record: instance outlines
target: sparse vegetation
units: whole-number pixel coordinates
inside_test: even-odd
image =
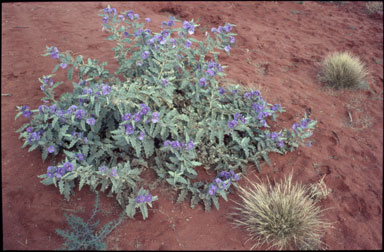
[[[251,188],[239,187],[240,196],[243,202],[237,202],[236,212],[231,214],[234,220],[236,226],[243,227],[248,231],[250,236],[249,240],[256,241],[251,249],[264,244],[272,244],[269,248],[286,249],[323,249],[325,244],[321,240],[323,231],[331,225],[322,220],[320,216],[323,211],[319,207],[315,205],[319,198],[313,199],[312,195],[322,195],[324,194],[311,191],[301,184],[292,185],[292,175],[291,175],[281,183],[277,183],[272,187],[268,179],[268,184],[259,184],[250,182]],[[320,187],[312,187],[315,189]]]
[[[367,85],[364,79],[368,73],[364,65],[358,57],[351,54],[347,52],[336,52],[327,56],[322,63],[322,68],[320,74],[320,80],[323,82],[336,89],[351,88],[361,88]]]

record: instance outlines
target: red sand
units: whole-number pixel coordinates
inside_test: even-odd
[[[262,178],[281,179],[292,171],[295,180],[306,184],[316,182],[326,173],[325,183],[332,191],[328,198],[319,203],[322,208],[332,208],[325,213],[326,220],[334,223],[334,228],[327,231],[323,238],[329,249],[382,249],[383,81],[383,24],[382,15],[368,16],[363,2],[349,2],[345,4],[305,2],[207,2],[119,2],[110,4],[119,11],[133,10],[143,18],[150,17],[152,21],[150,28],[159,31],[161,21],[167,20],[169,15],[174,15],[182,20],[198,20],[202,27],[211,28],[230,22],[236,24],[237,42],[230,57],[221,52],[220,63],[227,66],[228,80],[260,89],[264,98],[271,104],[281,103],[287,111],[278,117],[279,127],[289,127],[311,108],[313,119],[318,120],[318,126],[312,138],[313,144],[312,148],[303,147],[284,156],[271,154],[272,168],[264,164],[262,174],[258,174],[253,167],[249,169],[249,177],[254,180],[257,175]],[[114,42],[104,40],[108,34],[101,32],[101,19],[98,11],[109,4],[101,2],[69,3],[2,3],[2,64],[1,87],[2,93],[13,94],[1,98],[2,146],[2,179],[3,249],[22,250],[56,249],[64,242],[55,232],[56,228],[68,229],[63,213],[74,213],[88,220],[92,210],[95,197],[86,187],[67,203],[55,187],[42,185],[36,176],[45,172],[48,163],[43,163],[38,149],[29,153],[21,148],[23,143],[15,132],[27,119],[14,120],[17,105],[29,104],[33,110],[41,104],[42,93],[37,78],[50,73],[57,62],[49,57],[41,57],[46,45],[55,46],[62,51],[70,50],[83,56],[109,62],[108,69],[113,73],[118,66],[113,57]],[[160,197],[144,222],[138,214],[136,220],[127,220],[107,237],[108,249],[212,250],[227,249],[250,249],[252,242],[245,243],[248,233],[232,226],[226,217],[234,206],[233,202],[220,200],[220,210],[214,209],[205,214],[202,204],[191,210],[188,203],[174,204],[172,190],[161,184],[157,189],[150,191]],[[357,55],[366,63],[370,73],[368,80],[370,91],[333,91],[322,86],[317,80],[318,64],[329,52],[348,50]],[[120,211],[114,199],[101,194],[102,224],[117,217]],[[72,90],[70,82],[66,81],[66,85],[59,88],[60,92]],[[65,71],[59,70],[55,79],[65,80]],[[230,199],[239,201],[238,195],[231,195]],[[148,170],[148,178],[154,178],[153,174]],[[348,110],[352,116],[352,124],[348,115]]]

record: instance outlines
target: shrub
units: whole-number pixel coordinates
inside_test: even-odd
[[[95,221],[93,220],[96,215],[99,211],[98,204],[99,206],[99,196],[97,191],[96,193],[96,199],[92,215],[87,222],[84,222],[82,218],[72,215],[65,215],[67,222],[70,227],[70,230],[64,230],[56,229],[56,233],[62,237],[66,239],[61,249],[62,250],[106,250],[106,245],[103,241],[107,235],[113,231],[118,225],[120,225],[125,218],[123,213],[118,220],[115,220],[108,223],[101,229],[99,231],[95,231],[95,228],[99,225],[99,220]]]
[[[271,124],[284,109],[280,104],[268,104],[257,90],[246,91],[234,85],[224,88],[219,85],[226,67],[218,63],[219,49],[229,54],[235,42],[235,33],[230,32],[235,25],[227,23],[205,33],[205,38],[202,42],[191,36],[199,26],[192,20],[183,22],[181,28],[175,28],[176,23],[181,22],[172,16],[161,24],[163,29],[159,34],[143,27],[151,21],[149,17],[141,24],[139,14],[127,11],[119,15],[115,8],[108,7],[101,11],[103,30],[112,34],[106,39],[118,41],[113,50],[120,66],[114,75],[105,69],[106,62],[99,64],[97,60],[89,59],[85,61],[81,54],[75,58],[68,52],[60,52],[55,46],[48,46],[45,55],[59,61],[53,70],[67,69],[68,80],[76,79],[73,83],[73,92],[64,93],[57,99],[53,90],[64,82],[53,82],[53,74],[40,78],[41,88],[45,95],[42,99],[44,104],[32,111],[28,105],[20,106],[16,118],[22,115],[31,120],[17,130],[24,141],[23,147],[30,146],[28,152],[39,147],[44,161],[50,155],[52,163],[41,177],[44,185],[55,185],[68,201],[77,183],[80,189],[86,184],[93,190],[108,191],[111,195],[115,194],[117,200],[129,217],[133,218],[137,207],[145,219],[148,213],[146,206],[158,198],[139,186],[143,184],[140,174],[143,167],[149,167],[155,171],[158,177],[179,191],[178,203],[190,197],[191,208],[203,201],[206,210],[210,209],[212,203],[218,208],[218,196],[226,198],[227,194],[236,183],[248,162],[254,162],[261,173],[260,161],[265,160],[269,165],[268,152],[284,154],[305,144],[305,139],[311,136],[317,122],[306,115],[298,122],[293,123],[292,129],[269,130]],[[209,182],[199,180],[198,169],[202,166],[216,173],[216,178]],[[54,158],[63,153],[63,159],[57,163]]]
[[[347,52],[339,53],[341,52],[336,52],[326,57],[322,63],[322,68],[320,74],[320,80],[326,83],[332,87],[336,89],[351,88],[356,88],[361,87],[365,83],[364,80],[367,74],[364,64],[356,57]]]
[[[277,183],[272,187],[268,179],[268,184],[262,184],[250,183],[251,188],[239,187],[241,202],[235,202],[239,207],[235,208],[235,212],[231,214],[234,220],[236,226],[243,227],[247,230],[250,236],[255,242],[251,249],[257,246],[265,244],[272,244],[269,248],[286,249],[319,249],[323,244],[321,240],[322,232],[330,225],[320,219],[321,209],[316,206],[309,193],[306,188],[300,184],[292,185],[292,174],[281,183]]]

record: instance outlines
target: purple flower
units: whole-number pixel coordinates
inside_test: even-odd
[[[102,89],[103,96],[104,95],[108,95],[110,93],[111,87],[108,85],[104,85]]]
[[[273,132],[271,136],[271,139],[274,140],[278,137],[278,134],[275,132]]]
[[[235,37],[231,36],[230,37],[230,43],[233,43],[231,44],[235,43]]]
[[[168,85],[168,82],[166,78],[164,79],[163,80],[163,85],[166,86]]]
[[[135,36],[138,36],[142,34],[143,30],[144,29],[139,29],[135,34]]]
[[[164,147],[166,147],[170,145],[171,145],[172,142],[170,140],[166,140],[164,143]]]
[[[151,202],[152,200],[152,196],[153,195],[149,194],[145,196],[145,201],[147,202]]]
[[[118,16],[123,22],[125,19],[123,15],[118,15]]]
[[[104,173],[106,169],[106,167],[104,165],[100,167],[99,170],[100,172]]]
[[[176,148],[180,147],[180,143],[177,141],[173,141],[171,144],[172,148],[176,149]]]
[[[67,109],[67,113],[69,114],[75,111],[76,111],[77,107],[76,105],[72,105]]]
[[[125,31],[124,33],[123,33],[126,38],[129,34],[129,33]]]
[[[146,132],[141,131],[139,136],[138,139],[142,141],[143,140],[144,140],[146,134],[144,133]]]
[[[91,117],[92,118],[88,118],[86,121],[86,123],[90,125],[94,125],[96,122],[95,118]]]
[[[281,140],[279,140],[278,145],[279,147],[283,147],[284,146],[284,142]]]
[[[220,87],[219,88],[219,93],[222,95],[226,92],[224,88]]]
[[[51,153],[55,152],[55,147],[51,145],[50,147],[49,145],[48,149],[47,147],[48,153]]]
[[[27,118],[31,118],[30,117],[32,114],[32,112],[30,111],[25,111],[21,114],[25,117]]]
[[[163,38],[165,38],[169,35],[169,31],[167,30],[165,30],[161,32]]]
[[[173,38],[172,38],[169,40],[173,46],[171,47],[174,48],[175,48],[177,43],[175,39]]]
[[[127,121],[131,119],[132,117],[130,113],[128,113],[124,115],[123,114],[122,119],[123,121]]]
[[[296,122],[292,125],[292,129],[295,130],[297,129],[298,125]]]
[[[106,16],[102,18],[102,22],[106,24],[108,21],[108,16]]]
[[[149,18],[147,18],[145,19],[147,23],[150,23],[151,21],[151,19]]]
[[[69,172],[73,170],[73,168],[74,168],[72,163],[68,162],[67,161],[64,165],[65,170]]]
[[[84,94],[92,94],[93,92],[91,88],[84,88],[83,92],[81,93]]]
[[[33,132],[33,128],[32,127],[28,127],[26,130],[26,132],[31,133]]]
[[[45,90],[44,85],[41,85],[40,88],[43,92]]]
[[[55,59],[59,58],[58,51],[59,50],[55,47],[51,47],[50,49],[51,57]]]
[[[222,177],[225,177],[227,179],[231,177],[230,173],[229,173],[225,171],[221,171],[219,175]]]
[[[134,122],[139,122],[141,120],[141,116],[140,113],[135,113],[137,114],[134,114],[133,118]]]
[[[145,197],[141,195],[140,195],[136,197],[136,203],[144,203],[145,201]]]
[[[233,120],[229,122],[228,121],[228,126],[231,130],[233,128],[237,125],[237,121]]]
[[[125,126],[125,132],[130,135],[134,133],[134,128],[135,130],[134,126],[131,125],[131,124],[127,124],[123,126]]]
[[[185,42],[185,46],[188,48],[193,44],[188,40]]]
[[[209,190],[209,193],[212,197],[216,192],[218,188],[216,187],[218,186],[213,185],[212,184]]]
[[[191,26],[191,25],[188,21],[184,21],[182,26],[184,30],[185,29],[189,29]]]
[[[217,184],[221,184],[223,182],[220,178],[216,178],[215,181]]]
[[[88,142],[88,138],[86,137],[85,136],[83,140],[86,145]]]
[[[60,65],[62,69],[65,69],[67,66],[67,64],[65,63],[61,63]]]
[[[145,115],[149,112],[150,108],[145,104],[140,104],[140,105],[142,108],[141,112],[140,110],[140,115]]]
[[[307,144],[308,147],[311,147],[312,145],[311,141],[310,140]]]
[[[128,11],[126,14],[127,19],[130,18],[128,19],[133,20],[134,15],[133,17],[133,11]]]
[[[111,170],[111,174],[114,178],[117,174],[117,173],[116,169],[112,168]]]
[[[171,20],[167,23],[168,27],[172,27],[175,23],[174,20]]]
[[[150,52],[148,51],[144,51],[142,54],[142,58],[145,59],[150,55]]]
[[[231,49],[230,45],[226,45],[228,46],[224,47],[224,50],[227,52],[229,52]]]
[[[83,109],[80,109],[76,111],[75,116],[76,119],[80,119],[85,116],[86,113],[85,112]]]
[[[190,141],[189,141],[187,146],[186,149],[189,150],[193,148],[194,146],[194,144],[192,140]]]
[[[230,24],[226,24],[223,28],[224,31],[228,33],[229,32],[231,32],[229,31],[233,28],[232,27]]]
[[[234,181],[238,181],[239,179],[239,175],[238,174],[234,174],[233,176],[232,174],[232,180]]]
[[[139,17],[139,14],[134,14],[134,18],[139,19],[140,15]]]
[[[58,167],[58,169],[56,175],[58,178],[62,177],[64,175],[66,171],[64,167]],[[59,177],[57,176],[59,173],[60,176]]]
[[[244,125],[246,122],[246,118],[243,116],[242,117],[241,115],[240,120]]]
[[[81,153],[77,153],[76,155],[75,153],[75,158],[80,161],[83,161],[84,159],[84,155]]]
[[[216,28],[214,26],[212,29],[211,27],[211,32],[216,33],[218,32]]]
[[[205,78],[201,78],[200,81],[200,86],[204,87],[205,85],[206,87],[206,79]]]
[[[40,113],[43,114],[45,110],[49,109],[48,106],[44,105],[40,105],[39,108]]]
[[[153,112],[152,115],[152,122],[154,123],[158,122],[159,118],[159,114],[157,112]]]
[[[300,126],[305,129],[307,126],[307,120],[305,119],[304,118],[301,122]]]
[[[240,113],[235,113],[234,118],[234,120],[239,120],[237,119],[241,116]]]
[[[212,77],[216,74],[215,73],[212,69],[208,69],[206,72]]]
[[[219,32],[217,33],[222,33],[223,31],[223,27],[221,26],[219,26],[217,30]]]

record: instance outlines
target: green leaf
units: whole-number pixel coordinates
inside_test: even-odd
[[[95,112],[97,117],[99,117],[100,107],[100,103],[97,103],[95,107]]]
[[[59,69],[60,65],[60,64],[57,64],[52,71],[53,74],[55,72]]]

